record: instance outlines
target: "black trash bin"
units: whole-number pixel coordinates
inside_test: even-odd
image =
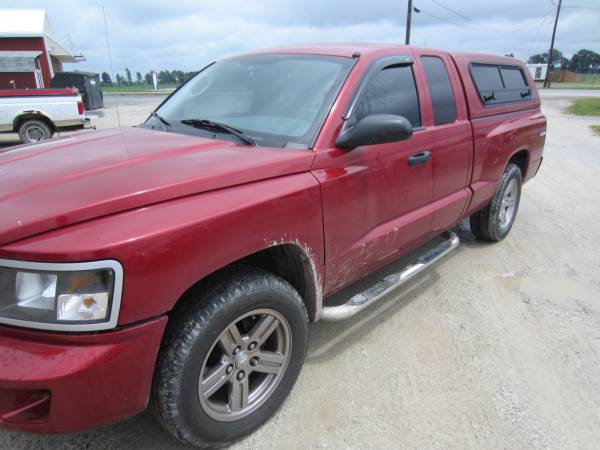
[[[51,88],[77,88],[81,94],[84,104],[86,110],[93,110],[103,108],[103,96],[100,83],[99,75],[91,72],[71,71],[73,72],[57,72],[51,81]]]

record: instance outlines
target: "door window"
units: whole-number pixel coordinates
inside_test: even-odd
[[[434,123],[437,125],[456,121],[456,112],[455,101],[447,70],[441,58],[429,56],[423,56],[421,59],[432,100],[432,105],[434,117]]]
[[[403,116],[410,121],[413,127],[421,127],[418,97],[412,69],[410,65],[402,65],[386,67],[380,71],[370,80],[367,88],[356,105],[355,116],[357,121],[370,114],[391,114]]]

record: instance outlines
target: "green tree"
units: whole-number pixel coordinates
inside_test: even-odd
[[[124,85],[125,79],[121,74],[117,74],[116,77],[116,81],[118,86]]]
[[[191,72],[185,72],[184,75],[184,82],[187,81],[199,73],[198,71],[193,71]]]
[[[557,67],[566,68],[565,63],[564,65],[566,59],[561,51],[557,49],[553,49],[553,67],[555,68]],[[531,64],[548,64],[548,51],[543,53],[537,54],[530,56],[527,62]]]
[[[600,54],[590,50],[585,49],[581,49],[576,53],[572,56],[569,66],[569,70],[580,73],[584,73],[588,72],[595,73],[600,72]]]
[[[175,83],[173,73],[167,70],[161,70],[160,72],[159,70],[157,77],[159,85],[160,84],[170,84]]]
[[[173,82],[177,84],[182,84],[185,80],[185,74],[183,71],[179,70],[174,70],[170,73],[172,74]]]
[[[125,68],[126,74],[127,83],[130,84],[132,84],[132,76],[130,70],[127,68]]]
[[[137,84],[142,84],[142,76],[140,72],[138,72],[140,71],[136,72],[136,76]]]
[[[152,74],[149,72],[147,72],[144,76],[144,80],[145,84],[152,85]]]
[[[103,86],[110,86],[112,85],[112,81],[110,75],[106,72],[102,72],[101,77],[101,82]]]

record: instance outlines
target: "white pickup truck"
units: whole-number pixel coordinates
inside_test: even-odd
[[[37,142],[51,137],[57,131],[91,127],[90,119],[85,117],[85,111],[81,96],[76,89],[20,89],[18,90],[0,90],[0,132],[9,133],[18,133],[21,141],[25,143]]]

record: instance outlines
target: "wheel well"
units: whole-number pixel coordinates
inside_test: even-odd
[[[14,119],[13,126],[13,130],[17,132],[22,123],[28,120],[39,120],[45,123],[52,131],[56,132],[56,128],[53,122],[46,116],[39,112],[35,111],[31,111],[23,114]]]
[[[520,168],[523,179],[525,179],[528,166],[529,158],[529,154],[527,150],[521,150],[516,153],[510,158],[509,163],[515,164]]]
[[[240,259],[222,268],[199,281],[187,290],[200,289],[212,279],[233,266],[248,266],[260,268],[281,277],[297,290],[304,302],[311,322],[315,321],[320,299],[319,295],[320,289],[318,285],[316,270],[312,261],[310,254],[297,244],[280,244],[262,250]],[[176,309],[181,306],[179,300]],[[186,297],[185,293],[180,299]]]

